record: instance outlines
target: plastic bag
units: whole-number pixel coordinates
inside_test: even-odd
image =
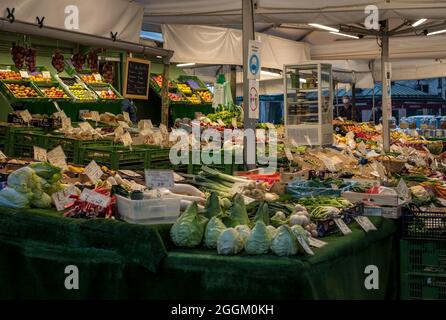
[[[0,191],[0,206],[2,206],[12,208],[28,208],[29,206],[29,199],[26,195],[19,192],[12,188],[7,187],[1,190]]]

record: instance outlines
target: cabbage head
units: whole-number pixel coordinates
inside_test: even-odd
[[[243,242],[242,238],[239,233],[235,228],[228,228],[221,233],[218,239],[217,246],[217,250],[218,254],[225,255],[234,255],[242,251],[243,247]]]
[[[271,239],[272,239],[276,236],[277,232],[277,231],[276,227],[272,226],[273,225],[270,225],[266,226],[266,227]]]
[[[240,203],[236,203],[234,202],[230,208],[226,211],[226,215],[222,220],[224,224],[228,227],[235,227],[238,225],[248,225],[249,223],[249,218],[247,214],[246,208],[244,204],[242,206]]]
[[[8,187],[12,188],[20,193],[25,194],[31,194],[37,191],[37,189],[41,190],[40,180],[36,174],[35,174],[34,170],[28,167],[23,167],[13,172],[8,176],[7,183]]]
[[[171,238],[175,245],[181,247],[194,247],[200,244],[203,237],[204,232],[208,219],[202,215],[198,214],[198,207],[196,202],[193,202],[187,207],[185,211],[178,219],[172,227],[170,231]]]
[[[3,188],[5,189],[0,190],[0,206],[2,206],[12,208],[29,208],[29,199],[26,194],[21,193],[16,191],[15,189],[9,187]]]
[[[257,221],[255,226],[250,234],[246,240],[244,248],[247,253],[253,255],[266,254],[269,250],[271,243],[271,237],[265,224],[261,221]]]
[[[217,248],[217,244],[218,238],[222,232],[226,229],[226,227],[219,218],[213,216],[207,224],[204,236],[204,245],[209,248],[213,248],[213,249]]]
[[[293,232],[290,227],[286,225],[281,225],[278,229],[277,233],[274,239],[272,240],[271,249],[276,255],[281,256],[286,256],[295,255],[298,251],[297,240]]]
[[[62,178],[62,169],[53,165],[48,162],[34,162],[36,163],[32,163],[27,167],[29,167],[34,170],[37,175],[41,178],[45,180],[50,184],[57,182]]]
[[[239,232],[239,233],[242,239],[242,240],[244,244],[247,238],[250,234],[251,233],[251,229],[246,225],[239,225],[234,228]]]
[[[214,192],[213,191],[207,199],[205,206],[205,211],[203,214],[209,219],[220,214],[222,212],[218,195]]]
[[[262,221],[265,225],[269,225],[270,223],[270,218],[268,205],[266,202],[262,202],[264,203],[261,203],[257,211],[255,216],[254,221]]]
[[[52,203],[52,200],[50,196],[46,193],[42,192],[39,197],[33,197],[31,201],[31,205],[37,208],[50,208]]]

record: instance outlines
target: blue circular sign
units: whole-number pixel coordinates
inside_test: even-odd
[[[250,57],[249,62],[249,69],[251,73],[252,74],[254,75],[258,73],[259,71],[259,57],[255,54],[254,54]]]

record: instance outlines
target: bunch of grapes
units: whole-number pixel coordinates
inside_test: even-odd
[[[64,69],[64,56],[59,52],[61,51],[56,50],[52,57],[52,64],[58,73],[62,72]]]
[[[74,67],[77,72],[82,72],[83,68],[83,66],[85,63],[85,57],[82,53],[78,52],[79,53],[75,53],[71,58],[72,63]]]
[[[107,83],[112,83],[113,81],[113,65],[109,62],[108,62],[104,64],[102,68],[102,75],[104,79]]]
[[[25,60],[25,58],[27,51],[24,47],[13,45],[12,50],[11,48],[12,59],[15,65],[18,69],[21,69],[23,67]]]
[[[36,50],[32,48],[30,48],[26,50],[25,62],[28,69],[28,71],[33,72],[35,71],[36,63]]]
[[[90,69],[92,73],[97,73],[98,71],[98,59],[97,50],[92,50],[88,52],[87,57],[87,62]]]

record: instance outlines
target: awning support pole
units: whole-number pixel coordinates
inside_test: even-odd
[[[170,68],[170,59],[164,59],[163,73],[162,77],[163,77],[162,89],[161,100],[161,123],[169,127],[169,99],[168,94],[169,92],[168,87],[168,83]]]
[[[249,119],[249,87],[248,72],[249,68],[248,64],[249,44],[249,40],[255,40],[254,21],[254,9],[253,0],[242,0],[242,24],[243,28],[242,30],[243,52],[243,95],[244,117],[244,127],[245,131],[255,130],[256,126],[256,119]],[[244,162],[249,170],[256,168],[255,164],[248,164],[247,162],[248,156],[248,152],[252,149],[253,145],[248,151],[248,142],[247,135],[245,135],[244,140]]]
[[[390,70],[388,70],[389,54],[389,34],[388,36],[389,25],[388,20],[384,21],[385,25],[382,29],[381,38],[381,70],[382,92],[382,107],[383,141],[383,148],[385,152],[390,152],[390,124],[392,112],[391,101],[390,88],[390,84],[388,78],[390,81]]]

